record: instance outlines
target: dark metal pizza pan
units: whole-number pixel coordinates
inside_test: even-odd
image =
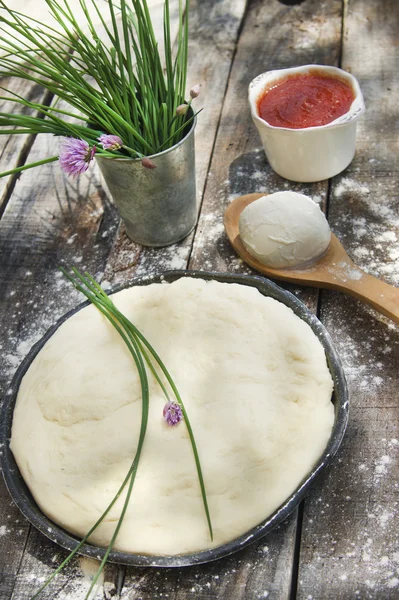
[[[209,562],[231,554],[243,548],[264,536],[287,517],[302,500],[320,472],[328,466],[339,447],[344,435],[348,419],[348,392],[343,367],[327,331],[318,319],[293,295],[265,278],[258,276],[235,275],[224,273],[189,271],[170,271],[154,276],[134,279],[126,287],[163,282],[172,282],[182,277],[191,277],[228,283],[236,283],[257,288],[263,295],[272,297],[291,308],[297,316],[307,323],[319,339],[325,350],[328,365],[334,384],[334,392],[332,398],[335,410],[335,421],[329,442],[318,462],[297,488],[275,512],[267,517],[262,523],[230,542],[215,548],[194,553],[175,556],[163,556],[132,554],[124,552],[114,551],[109,555],[109,561],[124,564],[139,566],[172,567],[181,567]],[[78,542],[76,538],[47,518],[41,511],[35,502],[20,473],[9,446],[14,408],[20,384],[24,375],[37,354],[62,323],[89,303],[85,302],[62,316],[32,348],[17,370],[2,405],[0,423],[0,444],[1,464],[5,481],[13,500],[24,515],[37,529],[54,542],[69,550],[74,549]],[[91,557],[102,558],[105,552],[103,548],[85,544],[78,553]],[[124,288],[120,287],[111,291],[114,293]]]

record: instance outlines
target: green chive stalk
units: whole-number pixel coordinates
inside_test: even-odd
[[[197,447],[191,423],[182,399],[170,374],[158,354],[142,333],[116,307],[112,301],[90,274],[86,273],[82,275],[75,267],[69,272],[61,268],[63,274],[104,316],[111,323],[127,346],[136,366],[141,385],[142,399],[142,406],[141,423],[137,450],[127,475],[110,503],[92,527],[71,552],[34,595],[31,600],[35,600],[56,576],[71,560],[75,556],[108,514],[126,488],[126,495],[117,524],[98,570],[93,579],[84,600],[88,600],[103,570],[121,527],[130,501],[144,443],[148,421],[150,396],[146,365],[150,370],[169,402],[171,396],[157,369],[163,374],[176,402],[180,406],[189,435],[195,462],[205,514],[209,530],[211,540],[213,540],[213,531],[203,475]]]
[[[18,108],[29,109],[30,115],[13,112],[0,112],[0,135],[36,134],[43,133],[83,140],[99,153],[117,157],[144,158],[170,148],[183,138],[194,115],[193,111],[176,111],[181,104],[191,105],[185,99],[187,76],[188,46],[188,18],[189,0],[179,0],[178,32],[175,53],[171,36],[169,0],[164,0],[164,22],[163,27],[164,53],[160,52],[155,35],[147,0],[122,0],[98,4],[100,0],[78,0],[85,25],[82,26],[66,0],[45,0],[54,21],[54,28],[9,8],[4,0],[0,0],[0,78],[16,78],[42,86],[56,101],[50,106],[24,98],[7,89],[8,96],[0,96]],[[98,141],[99,135],[118,136],[122,142],[117,148],[102,148]],[[92,18],[93,10],[104,34],[100,39]],[[23,168],[35,167],[39,163],[33,163]],[[5,174],[22,171],[20,167]],[[64,102],[63,108],[58,108],[59,100]],[[58,157],[46,158],[49,163]]]

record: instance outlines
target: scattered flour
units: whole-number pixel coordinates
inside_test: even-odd
[[[374,462],[374,474],[377,479],[383,475],[389,474],[390,468],[394,462],[394,459],[389,454],[384,454],[378,459]],[[387,445],[387,449],[393,449],[389,442]],[[385,522],[385,517],[381,519]]]
[[[366,195],[370,193],[369,187],[360,184],[356,181],[352,179],[343,177],[338,185],[334,189],[334,194],[337,198],[348,192],[355,192],[358,194]]]
[[[353,266],[349,262],[342,261],[338,263],[332,263],[328,270],[330,274],[334,276],[338,280],[344,282],[349,280],[356,281],[360,280],[365,274],[359,269]]]
[[[375,240],[381,242],[394,242],[397,240],[397,236],[395,232],[393,231],[385,231],[375,237]]]
[[[85,299],[77,290],[76,291],[61,273],[57,271],[52,278],[51,283],[47,284],[40,297],[36,296],[37,286],[33,289],[30,299],[26,301],[24,311],[26,317],[22,319],[22,310],[18,310],[20,304],[8,299],[9,305],[8,314],[13,326],[7,337],[7,347],[9,351],[4,354],[0,369],[3,380],[9,384],[17,368],[32,347],[60,317]],[[45,310],[42,309],[45,301]],[[13,294],[7,296],[12,298]]]
[[[370,188],[349,177],[343,177],[340,181],[332,190],[332,194],[337,198],[347,198],[349,207],[353,204],[361,207],[366,216],[356,216],[356,210],[351,218],[351,208],[336,217],[334,225],[338,231],[343,230],[347,232],[347,237],[344,241],[345,248],[358,265],[366,271],[375,276],[381,278],[394,285],[399,285],[399,215],[397,209],[391,204],[386,191],[379,193],[374,190],[372,194]],[[367,245],[358,245],[362,243]]]

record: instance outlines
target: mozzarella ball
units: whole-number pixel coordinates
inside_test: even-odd
[[[291,191],[282,191],[262,197],[250,204],[242,211],[239,221],[239,231],[242,242],[249,253],[263,264],[272,268],[287,268],[301,266],[317,259],[327,250],[331,239],[331,233],[329,225],[324,215],[317,204],[310,197]]]

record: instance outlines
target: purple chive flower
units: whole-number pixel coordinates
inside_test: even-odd
[[[200,93],[201,84],[197,84],[191,89],[189,93],[190,93],[190,97],[193,99],[198,97]]]
[[[144,168],[153,169],[157,168],[157,165],[150,159],[146,157],[142,159],[141,163]]]
[[[122,140],[119,136],[110,134],[102,134],[98,139],[102,146],[104,150],[116,150],[120,149],[123,145],[123,141]]]
[[[60,166],[65,173],[75,177],[84,172],[88,169],[90,163],[93,158],[96,151],[95,145],[91,148],[87,141],[74,138],[66,138],[62,145],[59,157]]]
[[[163,415],[166,422],[169,426],[174,426],[178,424],[183,418],[183,414],[180,405],[175,402],[168,401],[165,405],[163,411]]]

